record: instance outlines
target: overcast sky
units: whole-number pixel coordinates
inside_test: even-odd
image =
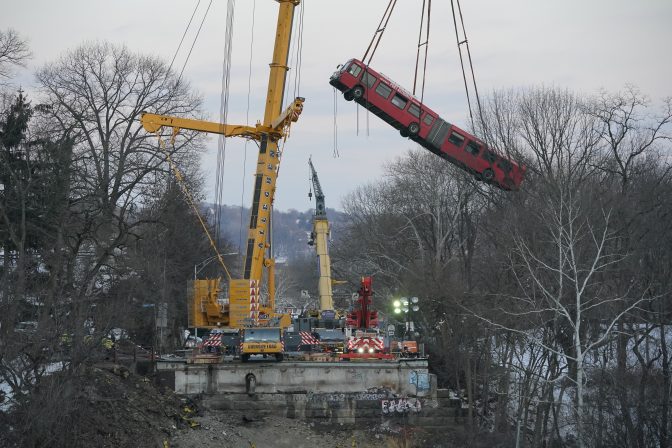
[[[500,89],[542,85],[555,86],[590,95],[602,87],[613,92],[631,82],[655,100],[672,94],[672,0],[461,0],[479,88],[482,95]],[[276,195],[276,208],[308,210],[308,158],[311,154],[330,207],[341,208],[341,199],[356,186],[382,179],[384,166],[414,145],[376,117],[359,110],[359,134],[356,107],[337,95],[338,157],[334,157],[334,93],[327,81],[337,64],[362,56],[389,0],[304,0],[304,27],[300,95],[306,98],[304,112],[285,148]],[[19,72],[17,80],[30,92],[34,69],[87,41],[107,41],[124,45],[140,53],[158,55],[170,62],[198,0],[61,0],[0,0],[0,29],[13,28],[29,40],[34,57],[27,68]],[[245,123],[248,91],[248,70],[252,53],[250,123],[262,118],[278,5],[274,0],[236,0],[229,115],[229,123]],[[433,2],[425,103],[449,121],[467,127],[468,113],[448,0]],[[219,113],[227,0],[214,0],[183,75],[204,98],[211,120],[218,120]],[[400,0],[371,66],[410,89],[412,85],[421,0]],[[225,180],[225,203],[241,205],[249,206],[257,147],[232,139],[228,141]],[[209,0],[202,0],[175,66],[181,68]],[[213,189],[217,139],[212,137],[202,165],[209,177],[209,189]],[[296,64],[291,61],[290,88],[293,92]],[[256,11],[252,52],[251,47],[253,5]]]

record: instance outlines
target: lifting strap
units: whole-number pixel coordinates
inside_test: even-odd
[[[390,0],[386,9],[366,51],[362,58],[362,62],[367,66],[369,65],[381,40],[397,1],[398,0]]]
[[[424,46],[424,56],[423,71],[421,91],[420,101],[422,104],[424,97],[424,93],[426,74],[427,62],[428,54],[429,36],[431,12],[431,0],[423,0],[420,25],[419,31],[414,78],[413,89],[413,95],[416,95],[417,80],[421,48]],[[427,15],[425,38],[425,42],[422,42],[423,27],[425,14]]]
[[[220,124],[225,125],[228,121],[229,97],[233,28],[234,20],[235,0],[228,0],[227,7],[225,42],[223,61],[221,90],[220,99]],[[221,218],[224,189],[224,180],[226,164],[226,157],[227,141],[225,136],[220,134],[218,141],[218,147],[216,171],[216,179],[214,202],[215,207],[214,228],[215,237],[218,247],[221,247]]]
[[[482,112],[481,104],[475,77],[467,36],[460,4],[459,0],[451,0],[451,7],[455,30],[456,39],[463,77],[467,99],[470,117],[473,129],[476,130],[472,111],[471,102],[467,77],[464,65],[463,52],[463,47],[465,48],[468,60],[472,82],[480,120],[481,124],[485,127],[485,123]],[[460,19],[461,33],[457,23],[455,7],[455,3],[457,3],[457,8]],[[488,134],[485,131],[484,136]]]

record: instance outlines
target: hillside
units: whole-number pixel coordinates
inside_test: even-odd
[[[312,255],[314,250],[307,244],[312,230],[312,220],[313,214],[312,210],[302,211],[292,209],[285,211],[273,210],[273,239],[276,261],[279,265],[286,261],[291,261],[305,258]],[[234,248],[239,249],[245,246],[249,221],[250,209],[246,207],[242,208],[242,220],[241,218],[241,206],[222,205],[220,216],[221,224],[220,236],[231,244]],[[331,240],[336,241],[344,228],[345,222],[345,213],[328,208],[327,214],[331,227]],[[204,207],[208,207],[210,218],[214,215],[214,204],[204,204]]]

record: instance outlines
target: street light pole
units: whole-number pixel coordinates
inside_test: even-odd
[[[415,340],[415,320],[416,314],[419,310],[419,304],[418,306],[419,301],[418,297],[415,296],[410,298],[410,311],[412,311],[411,318],[411,322],[410,329],[412,332],[413,340]]]
[[[405,327],[404,336],[406,336],[409,332],[414,338],[415,334],[415,330],[414,313],[419,311],[419,298],[415,296],[410,298],[403,297],[393,303],[394,307],[394,313],[397,314],[404,313],[404,319]],[[409,312],[410,313],[410,320],[409,317]]]
[[[409,327],[408,318],[409,304],[409,300],[405,297],[403,297],[398,300],[396,300],[393,304],[395,308],[393,313],[397,314],[404,313],[404,340],[408,332]]]

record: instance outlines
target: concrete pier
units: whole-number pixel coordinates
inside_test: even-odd
[[[405,360],[392,362],[266,362],[203,364],[188,364],[173,362],[157,362],[157,369],[162,382],[175,390],[179,394],[211,394],[244,393],[248,392],[252,381],[256,393],[291,393],[295,392],[334,393],[364,392],[373,389],[384,389],[397,396],[429,397],[432,393],[432,386],[426,360]]]
[[[436,377],[428,372],[427,361],[422,359],[387,362],[301,362],[291,361],[279,363],[258,361],[246,363],[232,362],[217,364],[189,364],[165,361],[157,363],[159,381],[182,395],[204,394],[204,402],[209,408],[250,413],[252,419],[260,415],[276,415],[300,419],[319,425],[323,424],[332,427],[336,424],[361,426],[382,425],[410,425],[443,430],[450,426],[460,425],[463,417],[460,401],[444,390],[437,390]]]

